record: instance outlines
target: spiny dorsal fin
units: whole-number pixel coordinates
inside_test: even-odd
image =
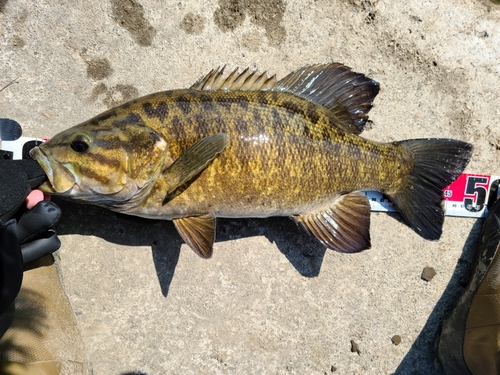
[[[224,78],[223,77],[225,66],[219,69],[219,67],[211,71],[206,75],[197,80],[189,89],[202,90],[228,90],[237,91],[235,90],[247,91],[268,90],[272,89],[276,86],[277,81],[274,75],[269,77],[266,72],[259,74],[258,70],[250,71],[248,67],[240,74],[237,67],[230,73],[228,77]]]
[[[213,216],[205,215],[207,216],[189,217],[174,219],[173,222],[178,232],[187,244],[202,258],[209,258],[212,256],[213,248],[213,244],[215,240],[215,226],[216,220]]]
[[[302,215],[293,216],[294,220],[302,225],[305,230],[314,236],[327,247],[336,251],[348,253],[352,253],[361,251],[370,248],[370,236],[369,232],[370,220],[370,206],[367,197],[362,192],[351,192],[351,193],[339,196],[327,207]]]
[[[353,72],[350,68],[339,63],[330,63],[305,66],[289,74],[278,82],[275,90],[292,93],[327,108],[332,111],[340,126],[345,130],[357,134],[362,132],[368,119],[367,115],[373,105],[373,101],[378,93],[380,88],[378,83],[362,74]]]

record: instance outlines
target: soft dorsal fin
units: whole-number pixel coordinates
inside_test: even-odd
[[[275,90],[289,92],[323,106],[332,111],[342,128],[358,135],[363,131],[368,118],[367,114],[373,106],[373,102],[380,89],[379,83],[359,73],[353,72],[350,68],[339,63],[305,66],[289,74],[278,82]]]
[[[211,71],[206,75],[197,80],[189,89],[202,90],[219,90],[234,91],[238,90],[243,91],[247,91],[270,90],[276,87],[277,81],[274,75],[269,77],[266,72],[260,74],[257,70],[251,72],[248,67],[241,73],[238,72],[239,68],[235,68],[225,79],[223,77],[225,66],[219,69],[219,67]]]

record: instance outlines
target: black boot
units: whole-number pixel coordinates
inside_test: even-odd
[[[450,375],[465,375],[500,374],[500,250],[500,199],[495,202],[484,223],[473,276],[455,308],[447,320],[443,324],[442,331],[437,345],[438,357],[446,373]]]

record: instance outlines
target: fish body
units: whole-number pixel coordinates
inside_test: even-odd
[[[379,87],[376,82],[338,63],[303,67],[280,80],[253,72],[233,73],[224,79],[220,70],[213,71],[189,88],[157,93],[133,100],[63,132],[33,151],[32,155],[46,171],[49,181],[40,188],[44,191],[107,207],[118,212],[149,218],[172,220],[182,237],[201,256],[210,257],[215,236],[215,218],[220,217],[255,217],[290,216],[328,247],[339,251],[354,252],[369,247],[369,203],[361,190],[379,190],[391,197],[412,227],[425,238],[436,239],[440,236],[443,219],[441,191],[462,172],[470,157],[472,147],[464,142],[446,139],[414,140],[380,144],[360,137]]]
[[[397,166],[409,157],[401,145],[371,142],[352,134],[345,133],[328,123],[331,119],[323,108],[313,106],[305,100],[286,93],[266,92],[218,92],[208,97],[205,93],[194,90],[178,90],[154,94],[131,103],[124,116],[132,110],[134,123],[137,115],[166,140],[170,159],[175,160],[191,145],[212,134],[224,133],[229,137],[230,143],[211,165],[180,194],[171,199],[165,204],[161,204],[167,195],[168,185],[167,178],[159,178],[147,198],[135,207],[128,202],[116,208],[127,213],[133,212],[142,217],[173,219],[180,217],[212,214],[218,217],[254,217],[287,216],[304,213],[331,201],[332,197],[340,193],[369,188],[386,192],[398,189],[406,172]],[[308,115],[318,117],[315,122],[304,120],[304,114],[308,110],[312,111]],[[157,118],[160,109],[169,116]],[[111,143],[102,145],[103,150],[112,149]],[[144,102],[151,105],[148,110],[144,111]],[[165,123],[177,125],[165,127]],[[400,171],[396,175],[390,171]]]

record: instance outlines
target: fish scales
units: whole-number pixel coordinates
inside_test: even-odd
[[[320,205],[334,193],[366,188],[388,191],[392,185],[402,184],[404,172],[396,179],[389,180],[387,171],[397,171],[401,146],[380,144],[345,133],[333,126],[328,126],[332,119],[323,108],[288,93],[276,92],[203,92],[192,90],[179,90],[155,94],[133,102],[126,109],[117,110],[116,117],[120,117],[122,111],[138,115],[146,125],[158,131],[167,141],[173,159],[178,158],[190,145],[210,134],[223,132],[231,136],[231,144],[204,174],[170,204],[159,208],[157,202],[164,198],[167,189],[165,180],[159,180],[152,196],[148,199],[140,213],[147,217],[157,216],[163,212],[165,217],[191,214],[202,215],[211,210],[218,216],[238,217],[243,210],[259,217],[282,211],[289,214],[300,214],[304,210],[311,208],[311,200]],[[169,212],[176,202],[179,211]],[[189,204],[189,212],[186,212],[187,202],[197,202]],[[243,194],[246,201],[239,202]]]
[[[280,81],[246,70],[239,75],[234,72],[224,79],[221,69],[213,71],[189,88],[157,93],[133,100],[59,134],[31,153],[45,170],[49,180],[40,187],[44,191],[107,207],[116,211],[148,218],[172,220],[182,237],[202,257],[211,257],[217,217],[253,217],[290,216],[326,246],[338,251],[353,252],[369,248],[369,201],[359,190],[369,189],[381,191],[392,199],[410,225],[425,239],[440,238],[444,216],[441,206],[441,190],[457,177],[469,162],[472,146],[464,142],[446,139],[429,139],[379,143],[359,137],[379,88],[376,82],[337,63],[305,67],[291,73]]]

